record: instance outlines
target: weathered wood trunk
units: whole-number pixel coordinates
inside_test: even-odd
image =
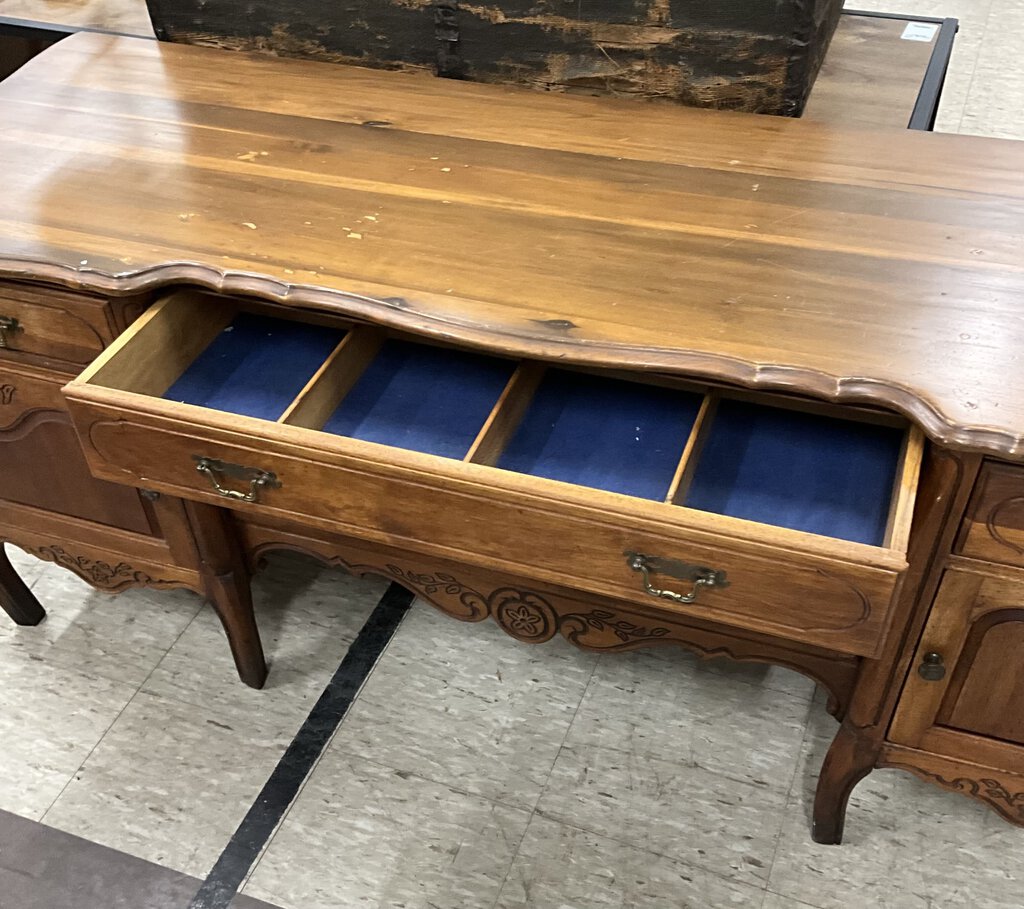
[[[800,114],[842,10],[842,0],[490,0],[489,4],[470,4],[449,0],[148,0],[157,34],[166,40],[269,52],[274,54],[380,67],[433,69],[440,75],[484,81],[526,84],[543,89],[668,99],[695,106],[791,115]]]

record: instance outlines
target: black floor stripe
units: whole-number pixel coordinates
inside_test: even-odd
[[[188,909],[227,909],[248,872],[344,716],[413,602],[414,594],[393,583],[387,590],[350,647],[340,665],[206,879],[190,903]]]

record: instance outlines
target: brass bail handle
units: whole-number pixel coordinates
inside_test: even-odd
[[[233,500],[251,503],[257,502],[260,490],[265,487],[279,488],[281,483],[273,472],[231,463],[208,457],[194,456],[197,463],[197,471],[208,477],[214,489],[219,495]],[[220,480],[221,475],[249,482],[248,492],[232,489],[223,485]]]
[[[725,587],[729,586],[725,571],[686,563],[679,561],[651,557],[638,553],[626,552],[627,563],[631,569],[641,574],[645,591],[652,596],[684,604],[695,602],[702,588]],[[663,570],[675,577],[692,582],[692,589],[687,593],[681,593],[653,586],[650,576],[651,570]]]

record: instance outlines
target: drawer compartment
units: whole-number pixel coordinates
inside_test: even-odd
[[[727,400],[720,402],[685,499],[687,507],[877,546],[885,542],[892,492],[896,478],[904,432],[896,426],[853,422],[821,414],[766,406],[749,401]]]
[[[514,371],[514,364],[505,360],[393,339],[384,342],[365,370],[323,425],[324,432],[451,458],[464,458]]]
[[[980,473],[959,534],[957,549],[960,554],[979,559],[1024,567],[1024,467],[990,462],[984,464]]]
[[[668,496],[686,442],[704,398],[697,393],[622,381],[586,373],[548,370],[522,420],[495,464],[502,469],[663,502]]]
[[[892,598],[902,575],[922,445],[921,434],[889,415],[714,390],[671,379],[557,368],[453,349],[313,316],[324,341],[290,356],[289,379],[263,383],[288,392],[257,417],[243,413],[235,387],[253,381],[225,368],[214,382],[218,402],[182,403],[181,383],[214,364],[212,349],[252,316],[238,304],[184,291],[157,304],[65,391],[93,470],[98,476],[331,530],[535,579],[859,654],[875,655],[883,643]],[[275,337],[303,314],[280,312],[282,327],[254,333],[246,357],[274,359]],[[257,371],[276,377],[280,363]]]
[[[293,322],[247,313],[239,313],[217,336],[163,395],[165,399],[268,420],[277,420],[302,390],[319,366],[341,341],[344,332],[298,322]]]
[[[113,339],[114,333],[111,327],[108,304],[104,300],[48,288],[44,289],[0,283],[0,325],[4,349],[80,366],[90,363]]]

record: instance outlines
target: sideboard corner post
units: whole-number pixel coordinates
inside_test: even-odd
[[[812,837],[816,843],[827,845],[837,845],[842,842],[848,801],[856,785],[873,770],[876,765],[881,746],[880,736],[872,734],[872,730],[861,730],[845,721],[839,728],[826,756],[819,775],[813,809]]]
[[[214,506],[185,501],[184,505],[197,550],[205,593],[223,625],[240,679],[249,686],[258,689],[263,687],[267,676],[267,667],[258,628],[255,619],[250,586],[251,576],[228,513]]]
[[[5,550],[5,544],[0,541],[0,606],[16,624],[26,626],[38,625],[45,617],[46,612],[13,567]]]

